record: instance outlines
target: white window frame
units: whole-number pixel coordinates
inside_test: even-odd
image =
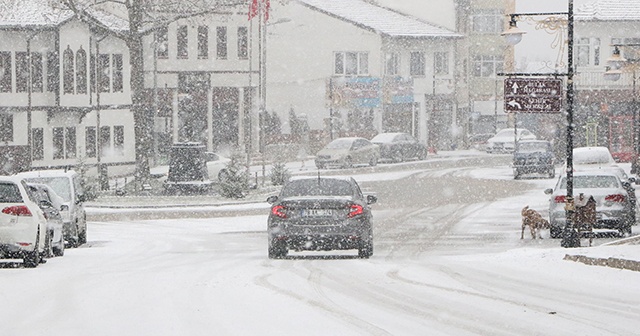
[[[334,52],[334,75],[343,76],[365,76],[369,75],[368,58],[369,52],[360,52],[350,51],[348,52]]]

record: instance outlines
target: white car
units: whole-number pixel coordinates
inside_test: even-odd
[[[63,206],[64,200],[54,192],[52,188],[44,184],[32,183],[27,183],[28,189],[32,198],[43,212],[47,223],[47,233],[45,255],[47,258],[64,255],[65,244],[64,235],[64,225],[61,213]]]
[[[47,226],[47,222],[42,211],[29,195],[26,183],[20,178],[13,176],[0,176],[0,259],[23,259],[24,267],[35,268],[40,263],[45,252]]]
[[[322,169],[333,166],[335,167],[350,168],[356,165],[365,165],[376,166],[380,157],[380,147],[364,138],[356,137],[344,137],[333,140],[316,154],[315,164],[318,169]]]
[[[49,185],[64,201],[61,212],[64,224],[64,232],[65,240],[70,247],[76,247],[87,242],[87,236],[86,213],[83,204],[85,200],[84,189],[81,180],[80,175],[72,170],[39,170],[19,173],[15,175],[22,178],[29,183],[39,183]]]
[[[516,137],[518,141],[523,140],[537,140],[536,135],[526,129],[522,128],[506,128],[501,130],[492,137],[487,140],[486,143],[485,149],[487,153],[510,153],[514,152]]]
[[[205,152],[205,158],[207,170],[210,179],[220,181],[224,180],[228,174],[227,167],[231,159],[223,156],[217,153],[211,152]]]

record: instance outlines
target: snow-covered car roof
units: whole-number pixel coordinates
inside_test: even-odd
[[[615,165],[616,163],[611,154],[608,148],[604,147],[581,147],[573,149],[573,161],[574,165],[596,164],[603,165]]]
[[[15,175],[22,178],[39,177],[71,177],[76,173],[72,170],[63,170],[59,169],[57,170],[39,170],[23,172],[18,173]]]
[[[395,133],[381,133],[377,135],[371,139],[371,142],[382,142],[380,143],[390,142],[397,136],[406,133],[397,132],[393,132]]]

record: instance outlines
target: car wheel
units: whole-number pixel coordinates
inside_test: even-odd
[[[371,158],[369,162],[369,165],[372,166],[372,167],[377,165],[378,161],[377,156],[376,158],[375,156]]]
[[[345,168],[352,168],[353,166],[352,159],[350,157],[346,157],[348,158],[345,158],[343,166]]]
[[[373,254],[373,246],[372,241],[368,240],[361,242],[359,247],[358,250],[358,257],[361,258],[366,258],[364,259],[371,257]]]
[[[65,244],[63,235],[62,234],[60,240],[58,243],[58,247],[53,247],[53,255],[57,257],[59,257],[64,256]]]
[[[555,176],[555,170],[553,169],[549,171],[548,176],[550,178],[554,178]]]
[[[422,151],[422,150],[418,152],[418,160],[420,160],[421,161],[426,159],[427,155],[426,151]]]
[[[23,257],[23,264],[25,268],[33,268],[37,267],[40,262],[41,256],[40,258],[40,254],[38,250],[39,241],[40,237],[40,233],[39,229],[38,229],[34,250],[32,251],[25,251]]]
[[[53,247],[53,233],[49,231],[47,231],[47,233],[45,237],[45,245],[44,250],[42,254],[42,257],[47,258],[51,258],[54,256]]]
[[[73,248],[75,248],[79,246],[79,242],[78,231],[77,225],[72,225],[72,231],[70,235],[67,238],[68,247]]]
[[[269,244],[268,253],[268,255],[270,259],[280,259],[286,257],[288,253],[288,249],[285,242],[273,242]]]
[[[514,171],[514,179],[516,180],[520,179],[521,174],[517,171]]]
[[[82,245],[86,243],[86,228],[85,231],[82,232],[78,234],[78,245]]]
[[[551,223],[550,230],[550,237],[555,239],[560,238],[561,238],[562,234],[562,229],[559,227],[552,224]]]

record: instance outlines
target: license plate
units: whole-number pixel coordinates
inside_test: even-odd
[[[306,210],[302,210],[302,216],[305,217],[325,217],[332,216],[332,210],[326,209],[304,209]]]

